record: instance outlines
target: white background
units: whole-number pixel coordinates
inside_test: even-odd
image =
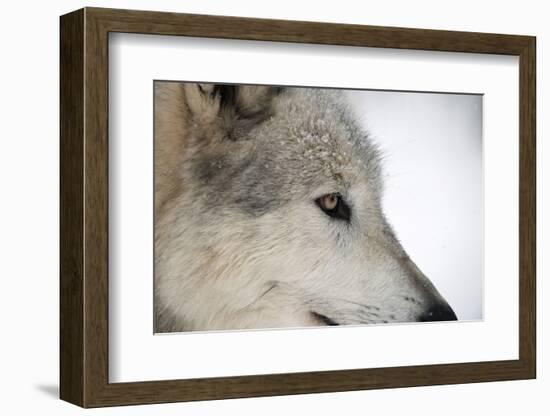
[[[482,108],[483,96],[476,94],[446,94],[376,91],[351,91],[347,94],[373,141],[379,145],[384,157],[384,210],[404,248],[416,264],[433,283],[452,307],[460,320],[482,319],[483,311],[483,283],[483,203]],[[501,146],[503,137],[497,133],[495,145],[491,149]],[[495,158],[502,160],[502,151],[497,151]],[[489,100],[488,105],[494,105],[494,100]],[[492,66],[493,77],[496,68]],[[496,182],[502,183],[502,176]]]
[[[109,166],[110,204],[109,342],[110,381],[117,382],[410,365],[415,364],[465,362],[517,358],[518,170],[517,133],[518,71],[517,58],[510,57],[380,49],[298,45],[121,34],[114,34],[110,40]],[[153,79],[221,80],[225,82],[246,82],[364,88],[392,88],[411,91],[458,91],[484,94],[485,203],[488,213],[482,226],[480,219],[480,111],[474,124],[465,110],[472,97],[455,97],[451,106],[449,95],[348,91],[361,114],[385,153],[387,181],[386,210],[406,248],[452,304],[464,297],[480,310],[481,234],[484,229],[485,321],[467,322],[327,328],[303,330],[239,331],[152,336],[153,205],[152,162]],[[216,62],[239,61],[239,66],[219,68]],[[477,222],[467,224],[472,216],[464,213],[465,207],[477,213]],[[470,206],[464,203],[471,192],[478,194]],[[462,154],[474,153],[477,163]],[[403,354],[402,343],[407,342],[407,354]]]
[[[5,3],[1,19],[3,57],[2,70],[2,150],[0,154],[1,184],[5,197],[1,206],[0,224],[1,238],[3,342],[1,347],[2,393],[1,410],[7,414],[75,414],[83,411],[56,399],[58,378],[58,15],[84,5],[91,5],[204,13],[431,28],[538,35],[538,96],[539,226],[538,267],[539,313],[539,380],[316,395],[165,405],[92,411],[88,414],[221,414],[333,414],[337,413],[362,414],[373,412],[388,414],[457,415],[486,413],[504,415],[528,414],[541,415],[548,411],[549,365],[543,350],[548,336],[541,330],[549,315],[541,303],[550,296],[543,278],[545,261],[542,242],[548,238],[548,223],[539,217],[548,204],[543,185],[548,178],[548,170],[542,166],[550,162],[549,146],[545,144],[543,125],[544,104],[550,96],[544,65],[550,53],[550,34],[544,2],[467,1],[453,2],[420,1],[410,2],[302,1],[255,2],[234,0],[224,3],[213,1],[89,1],[64,1]]]

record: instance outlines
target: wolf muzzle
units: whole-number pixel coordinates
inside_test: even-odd
[[[419,322],[442,321],[454,321],[458,319],[455,313],[448,303],[444,302],[440,302],[430,307],[427,312],[420,316]]]

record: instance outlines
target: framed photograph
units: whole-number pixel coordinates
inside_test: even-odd
[[[92,407],[526,379],[536,378],[535,191],[535,37],[91,8],[85,8],[60,17],[61,127],[60,397],[81,407]]]

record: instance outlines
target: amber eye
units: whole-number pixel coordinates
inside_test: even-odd
[[[349,221],[351,212],[349,207],[343,200],[340,194],[336,193],[330,193],[322,196],[315,201],[320,208],[323,212],[331,217],[343,220]]]
[[[323,209],[326,210],[333,210],[337,207],[339,198],[339,196],[335,194],[330,194],[324,196],[320,198],[320,203]]]

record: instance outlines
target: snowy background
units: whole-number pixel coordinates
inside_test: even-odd
[[[385,190],[384,205],[387,216],[409,256],[431,280],[452,306],[460,320],[474,320],[483,318],[483,278],[482,274],[483,242],[483,215],[482,116],[482,95],[378,91],[347,91],[351,103],[375,142],[379,144],[384,154]]]

